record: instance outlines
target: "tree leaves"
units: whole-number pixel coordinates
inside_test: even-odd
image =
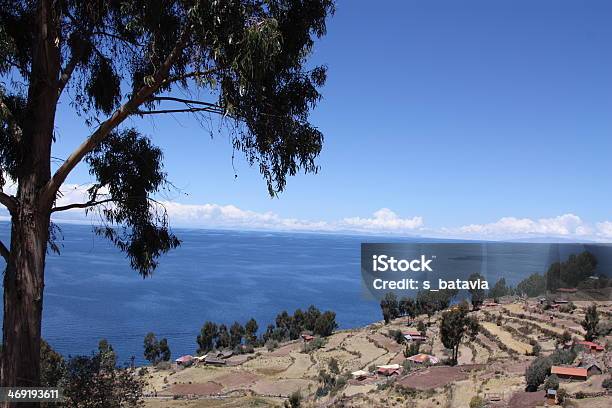
[[[152,200],[151,196],[166,184],[166,175],[162,169],[162,153],[160,149],[152,145],[149,139],[141,135],[134,128],[120,132],[113,132],[86,159],[90,167],[90,172],[98,181],[89,191],[91,201],[110,198],[113,204],[100,208],[102,218],[110,224],[97,229],[98,233],[111,240],[116,246],[127,254],[133,268],[138,270],[145,277],[151,274],[157,265],[157,257],[181,243],[170,231],[165,210],[160,204]],[[101,197],[100,192],[105,189],[109,192]],[[117,225],[123,227],[118,230]]]

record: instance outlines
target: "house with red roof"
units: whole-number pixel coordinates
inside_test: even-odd
[[[580,380],[585,381],[588,377],[588,373],[586,368],[578,367],[556,366],[551,366],[551,374],[556,374],[559,378],[576,380]]]
[[[598,344],[593,342],[587,341],[579,341],[575,343],[584,347],[591,352],[601,352],[605,350],[604,346]]]

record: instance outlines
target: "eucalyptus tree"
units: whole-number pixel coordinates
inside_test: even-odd
[[[154,194],[168,184],[160,150],[148,137],[124,125],[126,119],[171,113],[218,115],[226,125],[233,147],[260,171],[272,196],[285,189],[286,177],[300,171],[317,172],[316,158],[322,148],[323,134],[309,122],[309,114],[320,98],[319,90],[326,80],[326,67],[309,65],[308,59],[315,41],[325,33],[327,17],[335,10],[332,0],[53,0],[0,0],[0,188],[0,201],[11,215],[11,242],[0,244],[0,253],[7,263],[4,279],[4,316],[2,366],[2,386],[39,385],[41,320],[46,252],[56,248],[51,214],[75,208],[95,210],[104,222],[95,231],[111,240],[128,257],[132,267],[146,278],[158,265],[159,256],[181,244],[169,227],[166,213],[154,200]],[[55,138],[57,105],[63,102],[92,129],[70,155],[55,166],[52,161]],[[68,176],[83,161],[95,180],[85,201],[58,206],[56,201]],[[5,190],[10,180],[17,185],[14,195]]]

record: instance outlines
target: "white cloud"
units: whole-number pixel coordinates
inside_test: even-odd
[[[508,217],[504,217],[493,223],[481,224],[473,224],[462,226],[458,228],[448,228],[443,230],[450,233],[471,234],[483,236],[509,236],[532,235],[565,236],[583,236],[587,235],[591,232],[591,228],[583,222],[581,218],[573,214],[565,214],[551,218],[543,218],[537,219]]]
[[[284,217],[272,212],[258,212],[239,208],[235,205],[203,204],[184,204],[168,200],[162,202],[168,213],[171,224],[177,227],[247,229],[260,229],[286,231],[341,232],[405,235],[415,235],[475,239],[491,239],[495,240],[536,237],[563,237],[569,239],[612,240],[612,221],[604,221],[593,224],[587,223],[578,216],[570,213],[554,217],[534,219],[530,218],[504,217],[491,223],[471,224],[455,227],[427,228],[422,217],[416,216],[404,218],[387,207],[376,211],[369,217],[354,216],[335,220],[312,220]],[[68,184],[63,186],[56,205],[61,206],[77,202],[87,202],[89,185]],[[65,221],[82,222],[87,219],[83,209],[71,209],[71,210],[54,213],[54,219]],[[7,184],[5,192],[15,194],[15,186]],[[4,211],[0,219],[6,219],[8,214]],[[89,215],[91,220],[96,221],[96,215]]]
[[[372,218],[363,218],[357,217],[345,218],[339,223],[349,229],[353,229],[357,230],[370,231],[409,232],[421,229],[424,225],[423,218],[421,217],[415,216],[411,218],[401,218],[394,212],[387,208],[382,208],[374,213]]]

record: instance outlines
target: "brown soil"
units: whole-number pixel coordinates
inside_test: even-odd
[[[444,366],[432,367],[409,375],[398,380],[398,383],[406,387],[422,390],[434,389],[456,381],[459,381],[468,378],[471,370],[480,370],[484,368],[484,365],[477,365],[472,365],[454,366],[456,367]]]
[[[534,408],[543,405],[545,401],[545,395],[544,391],[532,392],[521,391],[514,393],[508,404],[508,408]]]
[[[223,387],[219,384],[215,382],[205,382],[207,383],[181,384],[176,384],[171,386],[164,394],[177,395],[185,396],[188,395],[201,395],[199,396],[218,394],[222,391]]]

